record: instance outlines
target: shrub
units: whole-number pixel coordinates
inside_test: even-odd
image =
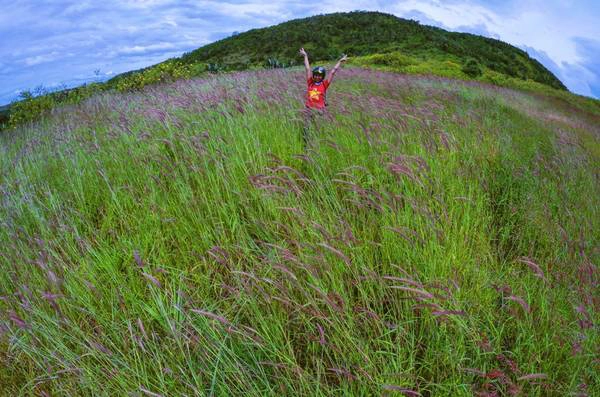
[[[393,52],[380,54],[375,54],[356,58],[354,63],[361,65],[369,65],[386,66],[395,69],[400,69],[407,66],[415,64],[419,61],[413,58],[396,51]]]
[[[445,77],[463,79],[466,77],[462,71],[460,65],[452,61],[448,60],[444,61],[431,60],[429,61],[423,62],[413,65],[406,66],[403,71],[407,73],[416,74],[431,74]]]
[[[469,58],[465,63],[463,67],[462,68],[463,73],[471,77],[477,77],[482,75],[482,70],[480,65],[477,60],[473,59],[474,58]]]
[[[190,67],[174,60],[169,60],[149,68],[140,71],[134,72],[120,79],[116,83],[116,89],[120,91],[127,91],[140,89],[147,85],[152,84],[171,81],[182,78],[188,78],[192,76],[192,71]]]
[[[272,58],[270,57],[265,61],[264,66],[265,67],[270,69],[281,68],[285,68],[286,66],[285,62],[282,62],[275,58]]]
[[[210,72],[211,73],[216,73],[221,71],[225,68],[223,66],[216,63],[210,63],[206,64],[206,71]]]
[[[53,97],[44,90],[36,89],[38,96],[36,96],[30,91],[25,91],[20,94],[19,100],[11,105],[9,117],[7,124],[9,128],[13,128],[19,125],[36,120],[41,116],[50,112],[50,110],[57,104]]]

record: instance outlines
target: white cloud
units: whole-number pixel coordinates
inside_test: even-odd
[[[216,1],[206,0],[204,1],[199,1],[198,4],[202,9],[208,9],[212,12],[223,15],[239,17],[250,17],[262,19],[267,19],[272,18],[279,19],[286,18],[290,9],[288,2],[278,2],[272,1],[268,2],[262,1],[249,1],[241,3],[228,2],[224,1]]]
[[[426,1],[409,0],[398,2],[390,8],[394,14],[402,16],[414,10],[420,11],[428,17],[441,22],[445,26],[451,29],[455,29],[462,26],[470,26],[483,25],[490,33],[499,35],[500,39],[515,45],[526,45],[544,51],[558,64],[565,62],[580,62],[581,58],[577,52],[574,37],[600,37],[600,28],[593,28],[599,25],[590,20],[584,20],[572,21],[565,17],[550,3],[540,8],[528,8],[526,2],[517,5],[508,13],[497,13],[484,6],[479,5],[471,1],[450,4],[434,0]]]
[[[585,65],[591,61],[578,50],[577,40],[581,38],[596,40],[600,37],[600,25],[598,21],[599,9],[594,12],[581,4],[578,8],[569,2],[551,1],[541,3],[535,0],[523,1],[507,1],[504,8],[497,12],[472,0],[445,2],[434,0],[419,1],[418,0],[397,1],[389,7],[389,11],[400,17],[417,11],[429,18],[438,21],[446,28],[463,31],[467,28],[478,26],[501,40],[520,47],[527,46],[547,54],[548,58],[558,67],[557,76],[572,91],[586,95],[591,95],[591,90],[587,81],[597,79],[597,75]],[[544,60],[537,58],[547,67],[549,66]]]
[[[598,81],[598,76],[585,67],[577,64],[562,63],[561,68],[561,73],[562,81],[574,92],[584,95],[593,96],[591,84]]]
[[[163,20],[163,24],[168,25],[173,27],[177,27],[179,26],[175,20],[176,19],[172,16],[168,16]]]
[[[62,12],[66,15],[77,14],[83,12],[83,11],[87,11],[93,8],[93,6],[92,2],[88,1],[80,1],[66,7],[64,11]]]
[[[147,9],[151,9],[161,5],[170,4],[175,3],[171,0],[121,0],[121,5],[128,8]]]
[[[122,47],[116,50],[116,54],[121,55],[140,54],[165,50],[170,50],[176,47],[171,43],[157,43],[159,44],[154,44],[143,46],[138,45]]]
[[[44,63],[51,62],[60,58],[60,54],[58,52],[54,51],[52,53],[46,54],[29,57],[25,58],[23,62],[24,62],[26,66],[32,66]]]
[[[407,1],[398,2],[390,8],[393,13],[402,15],[414,10],[419,11],[431,18],[442,22],[447,26],[451,28],[455,28],[459,26],[490,25],[495,25],[495,21],[499,18],[493,12],[486,8],[478,5],[471,5],[465,8],[465,4],[444,4],[438,1],[420,1],[411,0]]]

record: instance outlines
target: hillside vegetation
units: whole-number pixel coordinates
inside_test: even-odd
[[[142,69],[121,74],[104,83],[94,83],[75,88],[52,93],[41,91],[34,93],[26,92],[8,110],[0,108],[0,127],[11,128],[37,119],[40,115],[47,114],[57,105],[76,104],[95,94],[108,91],[133,92],[149,85],[229,71],[286,68],[302,65],[302,60],[298,55],[298,48],[305,47],[313,63],[328,63],[346,52],[350,57],[350,62],[358,66],[376,67],[403,73],[440,76],[468,80],[476,80],[502,86],[543,93],[593,109],[600,114],[600,101],[569,94],[563,84],[548,70],[522,50],[500,41],[466,33],[455,33],[378,12],[352,12],[323,15],[294,20],[266,28],[250,30],[207,45],[182,56]]]
[[[591,396],[599,390],[598,265],[600,258],[600,128],[599,116],[554,98],[473,82],[407,75],[349,67],[341,70],[329,91],[329,112],[311,131],[307,147],[302,142],[304,78],[299,70],[239,72],[148,87],[138,92],[97,94],[80,104],[54,109],[51,116],[0,137],[0,395],[271,396],[401,395],[408,396]]]
[[[511,77],[538,82],[554,88],[567,90],[555,76],[536,60],[529,57],[526,52],[504,42],[472,34],[449,32],[436,27],[420,25],[417,21],[402,19],[390,14],[360,11],[347,13],[334,13],[289,21],[278,25],[260,29],[255,29],[209,44],[181,57],[182,64],[194,64],[203,63],[220,65],[226,69],[244,69],[256,64],[279,65],[293,65],[302,63],[297,54],[299,46],[304,47],[315,60],[334,60],[344,52],[351,56],[360,56],[398,51],[405,55],[421,61],[454,61],[462,66],[471,61],[474,78],[478,74],[475,68],[485,68]]]

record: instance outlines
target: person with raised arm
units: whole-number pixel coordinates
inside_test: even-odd
[[[304,58],[304,63],[306,72],[307,84],[307,90],[305,103],[304,142],[306,146],[308,138],[308,132],[309,124],[316,122],[315,115],[323,115],[327,105],[326,92],[330,85],[336,73],[341,66],[341,64],[347,60],[345,53],[337,62],[333,69],[332,69],[328,78],[326,78],[326,69],[320,65],[311,70],[308,55],[302,47],[299,52]]]

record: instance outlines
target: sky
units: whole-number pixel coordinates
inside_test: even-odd
[[[100,1],[78,0],[0,0],[0,105],[12,102],[22,90],[53,89],[76,86],[91,81],[102,81],[116,74],[145,67],[182,54],[232,34],[318,14],[359,10],[384,12],[448,30],[472,33],[502,40],[523,49],[549,69],[573,92],[600,99],[600,0],[489,0],[420,0],[379,1],[375,0],[320,0],[316,3],[303,0],[275,1],[252,0],[236,1],[190,0],[104,0]],[[289,43],[300,47],[303,43]]]

